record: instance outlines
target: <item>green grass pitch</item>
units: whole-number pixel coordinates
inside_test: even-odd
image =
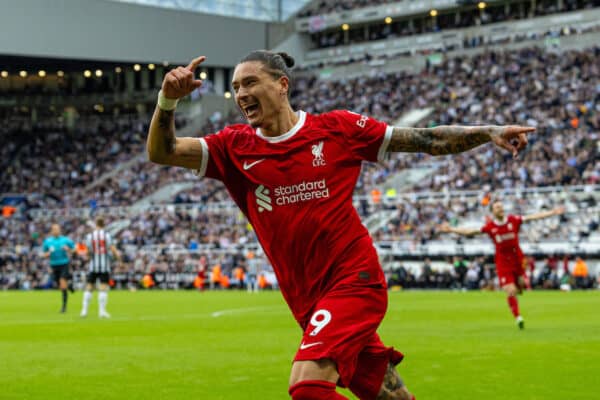
[[[0,399],[286,399],[288,376],[292,358],[302,336],[279,292],[252,294],[241,292],[111,292],[108,307],[112,320],[98,320],[96,293],[87,319],[79,319],[82,293],[71,296],[67,315],[59,315],[59,291],[49,292],[0,292]],[[407,355],[398,370],[419,400],[496,400],[548,400],[552,399],[587,400],[598,398],[598,380],[600,376],[600,292],[532,292],[519,299],[526,322],[526,331],[516,329],[502,293],[423,292],[391,292],[388,313],[379,331],[384,341],[395,346]]]

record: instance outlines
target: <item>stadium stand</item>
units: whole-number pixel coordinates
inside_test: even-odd
[[[362,19],[355,27],[349,28],[347,35],[339,26],[325,28],[324,30],[311,33],[311,38],[314,48],[323,48],[403,37],[443,31],[468,27],[474,27],[501,22],[519,20],[538,16],[542,16],[593,8],[595,3],[582,1],[570,0],[562,3],[562,8],[555,1],[537,2],[534,9],[529,1],[506,3],[499,2],[491,3],[480,9],[475,3],[469,8],[464,8],[459,11],[455,9],[437,10],[434,16],[430,13],[411,15],[408,19],[404,16],[395,21],[390,17],[385,22],[383,19],[371,20],[367,17]],[[328,2],[324,1],[315,4],[315,8],[305,11],[302,15],[306,17],[315,16],[308,23],[314,30],[320,15],[327,14],[340,14],[341,19],[347,10],[365,8],[366,5],[371,9],[380,5],[393,3],[402,5],[402,2],[379,1],[373,2],[356,1],[352,2]],[[473,47],[478,38],[467,45]],[[364,15],[369,15],[366,9]]]
[[[531,17],[532,15],[546,15],[552,13],[564,11],[570,11],[588,7],[589,8],[593,7],[596,3],[577,0],[567,0],[562,2],[550,1],[539,1],[535,3],[535,7],[529,2],[515,2],[508,7],[500,2],[494,2],[502,4],[495,4],[491,1],[484,10],[494,15],[489,17],[499,18],[493,7],[498,6],[498,13],[502,15],[505,14],[513,18],[520,18]],[[340,13],[351,10],[390,4],[399,4],[404,5],[404,1],[392,0],[347,0],[334,2],[321,0],[317,0],[312,2],[296,15],[299,19],[311,16],[335,13]],[[469,6],[473,9],[481,9],[476,1],[457,1],[456,4]],[[525,15],[518,15],[515,10],[523,9]],[[461,11],[465,11],[464,7]]]

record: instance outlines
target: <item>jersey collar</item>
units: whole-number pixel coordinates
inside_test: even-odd
[[[269,142],[274,143],[278,143],[289,139],[295,135],[303,126],[305,122],[306,118],[306,113],[301,110],[295,112],[299,118],[296,124],[292,128],[292,129],[285,133],[281,135],[274,137],[265,136],[258,127],[256,130],[256,134],[261,138]]]
[[[502,221],[498,220],[494,217],[492,217],[492,219],[496,224],[497,225],[502,226],[500,225],[505,225],[508,221],[508,216],[506,215]]]

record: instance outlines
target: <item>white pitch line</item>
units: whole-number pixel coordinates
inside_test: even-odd
[[[100,319],[94,316],[84,318],[78,317],[70,317],[58,319],[16,320],[0,321],[0,326],[19,325],[36,325],[43,324],[66,323],[82,322],[87,321],[100,322],[119,321],[164,321],[186,319],[215,318],[223,316],[256,312],[261,312],[286,311],[282,306],[270,306],[268,307],[255,307],[228,309],[216,311],[211,313],[198,313],[174,315],[155,315],[131,317],[122,317],[116,316],[106,320]]]
[[[264,311],[282,308],[278,306],[271,306],[269,307],[258,307],[244,308],[228,309],[217,311],[211,313],[211,316],[216,318],[225,315],[237,314],[242,313],[256,311]]]

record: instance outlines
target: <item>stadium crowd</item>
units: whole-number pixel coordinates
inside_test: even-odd
[[[486,11],[494,10],[492,14],[487,18],[502,18],[506,19],[523,18],[534,15],[544,15],[557,12],[571,11],[587,7],[599,6],[598,1],[572,0],[564,0],[561,2],[554,0],[542,0],[534,3],[535,9],[531,9],[532,3],[528,1],[515,2],[511,4],[507,14],[504,4],[500,7],[493,7],[493,5],[486,6]],[[376,6],[387,4],[401,4],[409,0],[344,0],[340,1],[320,0],[312,1],[312,2],[297,14],[298,18],[322,15],[347,11],[360,8]],[[479,13],[478,9],[473,10]],[[502,8],[503,10],[495,10]]]
[[[117,267],[116,272],[127,277],[127,281],[154,271],[167,274],[193,273],[199,271],[189,261],[202,255],[223,266],[223,275],[232,278],[233,270],[239,262],[250,263],[251,259],[244,255],[249,248],[259,248],[252,228],[236,207],[208,208],[195,204],[189,205],[153,207],[136,213],[106,213],[107,222],[119,224],[115,236],[124,260]],[[373,234],[376,243],[398,241],[425,244],[441,240],[436,231],[436,225],[447,220],[453,224],[474,221],[483,225],[484,216],[490,212],[482,199],[477,197],[468,198],[458,197],[442,201],[425,198],[418,200],[402,199],[388,199],[373,210],[387,209],[390,213],[388,222]],[[522,238],[528,242],[537,243],[547,240],[558,240],[576,243],[599,233],[600,222],[597,198],[590,194],[566,199],[563,194],[548,195],[538,194],[505,198],[508,211],[519,214],[564,205],[568,211],[563,217],[534,222],[522,230]],[[21,287],[16,283],[27,281],[26,288],[48,285],[46,261],[40,258],[39,247],[56,217],[50,215],[44,218],[17,221],[13,218],[0,218],[0,271],[6,287]],[[76,273],[84,270],[85,249],[81,248],[84,236],[91,226],[88,216],[64,215],[59,218],[65,234],[78,242],[78,256],[74,258],[73,266]],[[467,287],[466,275],[458,278],[444,269],[425,281],[409,277],[399,283],[404,287],[422,288],[426,287],[447,288]],[[261,271],[269,271],[267,263],[262,259]],[[560,280],[560,275],[552,275],[552,282]],[[480,267],[477,272],[484,273]],[[230,262],[232,256],[236,262]]]
[[[549,52],[536,48],[530,48],[513,51],[497,51],[487,52],[471,57],[456,57],[416,74],[402,72],[393,74],[378,74],[340,81],[325,81],[314,78],[303,78],[298,81],[294,99],[296,107],[309,112],[319,113],[338,108],[345,108],[392,123],[407,110],[431,107],[435,110],[420,126],[432,126],[446,124],[525,124],[537,127],[537,133],[530,136],[530,144],[524,156],[517,162],[507,162],[511,156],[495,150],[490,144],[460,156],[451,156],[451,162],[411,189],[416,190],[489,189],[493,187],[512,187],[593,184],[600,180],[599,138],[600,124],[600,48],[596,47],[587,51]],[[393,154],[388,165],[379,175],[384,177],[395,171],[411,166],[417,161],[431,161],[431,157],[422,155],[412,156]],[[354,90],[361,87],[360,96]]]
[[[393,210],[391,220],[375,233],[376,241],[409,240],[420,243],[435,240],[434,223],[468,216],[481,219],[483,213],[476,203],[453,200],[438,203],[414,201],[406,198],[374,205],[366,200],[375,188],[386,190],[385,181],[397,172],[422,165],[433,166],[432,173],[402,191],[449,191],[459,189],[471,189],[489,193],[495,189],[561,185],[588,185],[600,183],[600,79],[600,47],[560,53],[533,48],[509,51],[486,52],[472,57],[449,58],[418,73],[369,74],[359,78],[336,81],[319,80],[313,77],[298,78],[292,96],[295,107],[315,114],[338,108],[350,109],[392,123],[406,112],[418,108],[432,107],[432,112],[419,126],[433,126],[441,124],[529,124],[538,129],[523,157],[516,161],[489,145],[462,155],[435,159],[425,154],[395,154],[382,166],[365,164],[355,192],[362,200],[356,206],[364,219],[376,210]],[[42,192],[55,202],[39,201],[44,208],[61,207],[66,213],[60,219],[64,231],[75,239],[82,238],[87,222],[69,209],[80,205],[101,214],[103,207],[133,204],[166,183],[177,182],[194,182],[193,188],[173,193],[168,202],[183,204],[200,202],[203,207],[229,199],[220,182],[199,180],[189,171],[152,165],[143,158],[147,118],[124,115],[117,118],[83,115],[71,131],[61,119],[49,119],[34,123],[23,117],[5,115],[2,134],[15,139],[2,149],[1,163],[6,173],[0,183],[1,192]],[[128,226],[116,237],[127,252],[123,268],[131,271],[141,248],[159,244],[190,250],[208,245],[210,250],[223,249],[234,251],[255,240],[250,228],[237,212],[215,216],[203,211],[176,212],[169,213],[143,212],[109,216],[109,220],[128,218]],[[46,264],[38,258],[36,248],[49,229],[50,218],[34,219],[26,213],[0,220],[0,250],[10,261],[2,261],[3,269],[29,275]],[[525,233],[531,241],[559,237],[577,240],[598,230],[598,217],[584,211],[593,210],[595,199],[565,199],[577,219],[575,224],[548,222]],[[239,113],[211,118],[202,131],[213,132],[240,119]],[[526,198],[517,202],[516,209],[523,211],[554,206],[553,202]],[[98,177],[112,170],[114,175],[99,182]]]
[[[600,76],[600,47],[587,50],[556,53],[534,48],[511,51],[486,52],[470,58],[451,58],[417,73],[370,74],[359,78],[336,81],[326,81],[311,77],[298,78],[293,93],[293,105],[308,112],[320,113],[339,108],[349,109],[391,123],[411,109],[432,107],[434,111],[420,126],[444,124],[516,123],[529,124],[538,128],[524,157],[518,162],[506,162],[508,156],[488,146],[464,156],[453,157],[436,172],[410,190],[414,191],[557,185],[594,184],[600,181],[598,134],[600,127],[600,87],[597,83]],[[196,181],[192,174],[183,170],[157,166],[145,161],[144,150],[146,116],[99,117],[93,115],[80,117],[74,131],[67,130],[63,120],[54,118],[34,125],[21,118],[5,125],[3,134],[21,137],[2,149],[2,164],[7,173],[0,183],[0,192],[38,192],[55,199],[55,206],[65,207],[129,205],[141,199],[167,182]],[[433,158],[422,154],[410,155],[393,155],[383,167],[365,164],[356,190],[356,195],[366,195],[393,174],[419,163],[431,163]],[[240,121],[239,112],[208,120],[202,132],[215,132],[227,124]],[[223,186],[212,184],[209,195],[219,202],[226,197]],[[173,196],[172,201],[184,201],[190,196],[184,192]],[[114,171],[113,176],[100,182],[96,180],[108,171]],[[355,87],[363,88],[360,95],[356,95]]]
[[[404,197],[399,201],[389,201],[381,207],[390,209],[390,217],[386,224],[374,233],[375,241],[398,241],[411,242],[417,245],[440,239],[435,227],[442,222],[447,221],[453,225],[467,223],[483,226],[486,217],[490,215],[489,204],[493,200],[489,193],[482,197],[458,197],[441,200],[416,200]],[[591,193],[580,197],[560,195],[541,194],[498,197],[503,201],[508,213],[524,215],[564,206],[569,216],[532,222],[522,229],[520,237],[529,242],[536,243],[555,240],[578,242],[599,231],[600,220],[597,196]],[[487,238],[482,238],[481,241],[487,241]]]
[[[9,145],[2,148],[0,156],[5,178],[0,181],[0,193],[42,193],[47,199],[40,199],[40,206],[51,207],[106,206],[130,203],[132,199],[139,199],[152,190],[152,186],[144,186],[147,180],[158,181],[161,173],[159,167],[150,170],[144,167],[145,137],[150,116],[127,114],[118,116],[83,114],[74,119],[74,124],[68,124],[65,117],[60,115],[49,115],[34,124],[24,118],[4,118],[4,130],[0,133],[16,140],[9,140]],[[136,157],[138,161],[133,169],[123,168],[114,177],[99,185],[98,179],[122,166],[129,166]],[[178,127],[185,126],[185,117],[179,116],[176,122]]]
[[[575,10],[595,7],[591,2],[572,0],[563,3],[563,7],[559,8],[556,1],[538,2],[535,12],[531,13],[527,11],[531,5],[530,1],[524,2],[527,6],[521,7],[519,3],[512,3],[508,8],[503,4],[495,6],[489,6],[484,10],[474,9],[438,15],[435,19],[428,16],[422,16],[411,21],[402,20],[388,24],[381,22],[358,26],[349,30],[347,35],[337,27],[333,30],[327,30],[311,33],[311,39],[315,48],[322,48],[361,43],[367,41],[381,40],[437,32],[448,30],[514,20]],[[465,42],[465,47],[475,47],[480,40],[474,38]]]
[[[468,58],[455,57],[415,74],[408,73],[372,74],[358,78],[334,81],[321,80],[315,77],[305,77],[297,79],[292,97],[295,107],[313,113],[320,113],[335,109],[349,109],[391,123],[411,109],[431,107],[435,110],[421,126],[433,126],[443,124],[528,124],[538,128],[537,134],[530,136],[530,145],[524,157],[517,162],[508,162],[510,156],[496,150],[490,145],[461,156],[453,156],[441,169],[410,189],[414,191],[465,189],[565,185],[596,184],[600,183],[600,84],[600,47],[584,51],[550,52],[537,48],[487,52]],[[365,165],[357,186],[356,195],[366,195],[397,171],[433,161],[428,155],[391,155],[384,166]],[[356,87],[363,88],[360,95],[356,95]],[[237,120],[237,114],[231,121]]]
[[[317,0],[312,2],[297,14],[297,17],[301,18],[311,16],[318,15],[341,12],[363,7],[380,5],[385,4],[398,3],[401,1],[395,0],[345,0],[339,1]]]

